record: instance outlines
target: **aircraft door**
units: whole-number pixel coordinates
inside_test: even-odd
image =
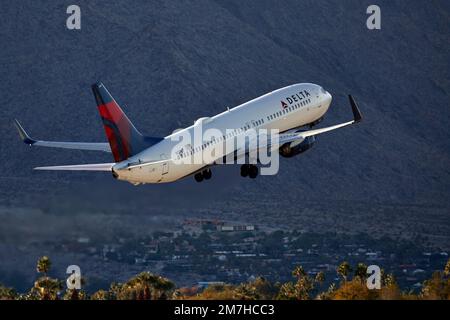
[[[167,174],[168,172],[168,162],[164,162],[162,165],[162,175]]]
[[[168,161],[162,163],[162,175],[163,175],[167,174],[169,169],[169,165]],[[165,154],[161,154],[161,160],[166,160],[167,158]]]

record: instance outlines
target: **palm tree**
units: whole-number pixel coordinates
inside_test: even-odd
[[[450,299],[450,288],[449,281],[442,277],[442,272],[438,271],[435,271],[430,279],[424,281],[421,294],[421,298],[429,300],[441,300]]]
[[[234,289],[234,296],[235,296],[237,300],[258,300],[259,297],[256,295],[251,285],[246,283],[243,283]]]
[[[62,282],[57,279],[53,279],[47,276],[51,266],[51,262],[48,256],[44,256],[39,258],[37,262],[37,267],[36,269],[38,273],[42,273],[45,275],[36,280],[30,294],[30,298],[34,297],[43,300],[53,300],[58,298],[58,294],[62,289]]]
[[[104,290],[100,290],[96,292],[91,296],[91,300],[109,300],[111,299],[111,295],[110,292]]]
[[[320,300],[330,300],[332,299],[334,294],[336,290],[336,286],[335,283],[332,283],[326,291],[321,292],[317,295],[317,299]]]
[[[344,282],[346,282],[348,276],[351,271],[351,267],[349,263],[347,261],[343,261],[339,266],[337,270],[337,273],[343,278]]]
[[[390,274],[385,275],[383,279],[383,284],[388,287],[397,285],[396,284],[396,281],[394,276],[391,272]]]
[[[35,282],[33,287],[31,290],[31,295],[39,299],[44,300],[55,300],[58,298],[58,294],[62,289],[62,282],[56,279],[52,279],[48,277],[41,277]]]
[[[363,263],[358,263],[357,265],[354,273],[355,277],[357,277],[362,281],[367,278],[367,265]]]
[[[306,275],[306,273],[303,267],[301,266],[297,266],[292,273],[292,275],[298,278],[305,277]]]
[[[137,289],[138,296],[137,297],[138,300],[151,300],[152,298],[152,292],[151,288],[154,288],[154,286],[157,281],[156,278],[158,277],[148,272],[142,272],[130,281],[128,283],[135,289]]]
[[[71,289],[68,288],[65,293],[64,298],[66,300],[85,300],[87,295],[86,296],[86,292],[80,289],[73,288]],[[81,276],[80,281],[81,286],[84,286],[86,282],[85,278]]]
[[[446,276],[450,276],[450,259],[449,259],[446,264],[445,268],[444,269],[444,275]]]
[[[49,271],[51,266],[51,262],[49,258],[50,257],[44,256],[43,257],[39,258],[37,264],[37,272],[39,273],[43,273],[45,277]]]
[[[14,289],[10,288],[8,288],[0,284],[0,300],[13,300],[17,298],[18,296]]]
[[[159,276],[157,276],[153,286],[156,291],[158,294],[157,299],[162,300],[166,300],[168,299],[169,295],[173,290],[175,288],[175,284],[166,278]]]
[[[315,279],[316,282],[322,284],[325,280],[325,275],[323,271],[321,271],[317,273]]]
[[[163,277],[155,275],[149,272],[143,272],[138,275],[132,278],[126,283],[122,287],[119,293],[119,297],[126,299],[151,300],[152,299],[167,299],[170,293],[175,287],[174,283],[167,279]]]
[[[288,282],[283,284],[280,288],[279,292],[277,296],[278,299],[299,300],[306,300],[310,299],[310,294],[314,288],[316,280],[307,274],[303,267],[297,266],[292,273],[293,276],[297,278],[297,282]],[[323,273],[319,274],[319,279],[323,277]]]

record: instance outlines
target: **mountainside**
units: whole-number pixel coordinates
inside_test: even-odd
[[[106,199],[110,190],[121,190],[129,196],[99,202],[93,197],[85,202],[90,206],[106,210],[112,206],[123,206],[123,198],[169,209],[173,203],[162,198],[173,196],[178,205],[187,211],[213,207],[228,201],[251,201],[254,210],[260,211],[261,215],[278,216],[281,224],[284,214],[267,209],[267,203],[281,202],[280,207],[289,212],[299,212],[309,203],[324,203],[330,206],[343,201],[373,207],[379,204],[416,205],[439,208],[439,220],[448,217],[450,181],[450,111],[449,24],[450,4],[445,1],[396,1],[378,1],[382,14],[382,29],[371,31],[366,28],[366,9],[371,1],[236,1],[199,1],[78,1],[82,14],[81,31],[66,30],[66,4],[52,1],[28,1],[4,3],[1,10],[0,93],[1,175],[0,179],[1,203],[27,206],[29,199],[38,199],[43,207],[50,201],[50,195],[65,190],[75,195],[81,188]],[[136,187],[119,183],[101,174],[33,172],[33,166],[104,162],[111,160],[109,155],[87,152],[27,148],[19,139],[11,121],[18,118],[30,135],[40,139],[70,141],[106,141],[90,87],[98,79],[104,83],[136,126],[146,134],[163,136],[177,128],[189,125],[197,118],[215,114],[272,90],[292,83],[309,82],[320,84],[333,95],[333,102],[322,125],[329,125],[352,118],[346,95],[351,92],[357,100],[365,118],[361,124],[319,137],[313,149],[292,159],[282,159],[279,175],[272,177],[260,177],[254,181],[240,178],[238,168],[216,168],[211,183],[196,184],[190,177],[171,186],[150,186]],[[399,211],[399,224],[408,217],[408,209]]]

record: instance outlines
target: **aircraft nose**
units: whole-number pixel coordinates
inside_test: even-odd
[[[321,95],[322,100],[324,105],[328,108],[331,103],[332,99],[332,98],[331,94],[322,87],[320,87]]]
[[[324,99],[327,106],[328,108],[331,103],[332,99],[332,95],[327,91],[326,91]]]

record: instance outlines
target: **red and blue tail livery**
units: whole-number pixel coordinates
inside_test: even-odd
[[[121,162],[160,141],[162,138],[145,137],[138,131],[106,88],[102,83],[97,83],[92,86],[98,109],[102,120],[107,138],[109,142],[112,153],[116,162]]]

